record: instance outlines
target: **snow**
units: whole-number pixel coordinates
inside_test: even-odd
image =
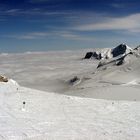
[[[123,84],[124,85],[128,85],[126,86],[131,85],[139,85],[136,79],[133,80],[127,83]]]
[[[0,82],[0,91],[1,95],[3,92],[8,93],[12,92],[16,92],[18,87],[19,87],[18,83],[12,79],[8,79],[10,80],[7,82]]]
[[[0,92],[4,95],[4,101],[0,108],[0,139],[19,140],[34,139],[34,140],[38,139],[43,140],[43,139],[56,140],[76,140],[78,139],[83,140],[87,139],[88,140],[94,139],[103,140],[116,140],[120,139],[125,140],[125,139],[129,140],[133,139],[138,140],[140,136],[140,102],[118,101],[111,101],[76,97],[72,96],[62,95],[55,93],[44,92],[18,86],[19,90],[15,93],[16,84],[13,87],[13,92],[9,93],[9,97],[5,95],[6,89]],[[26,101],[25,109],[22,109],[23,105],[23,101]],[[6,85],[3,85],[0,87],[7,86],[9,89],[9,85],[12,86],[8,82]]]
[[[139,86],[140,80],[139,76],[140,74],[140,64],[139,57],[131,56],[127,64],[118,67],[116,66],[109,65],[106,70],[97,70],[98,61],[88,60],[83,60],[81,59],[86,50],[82,51],[54,52],[40,53],[8,54],[8,56],[0,55],[0,73],[11,78],[7,83],[0,82],[0,140],[68,140],[133,140],[139,140],[140,134],[140,84]],[[70,85],[67,81],[76,76],[80,79],[73,85]]]

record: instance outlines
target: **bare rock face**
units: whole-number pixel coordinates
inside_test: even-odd
[[[135,54],[140,55],[140,45],[135,48],[134,49],[134,53],[137,53]]]
[[[0,82],[8,82],[8,78],[4,76],[1,76],[0,74]]]
[[[105,55],[106,51],[101,51],[103,52],[87,52],[84,58],[85,59],[89,59],[93,58],[99,60],[104,59],[102,58],[107,57]]]
[[[89,59],[93,57],[93,52],[87,52],[84,58],[85,59]]]
[[[125,44],[120,44],[120,45],[113,49],[112,48],[112,52],[111,52],[113,57],[116,57],[120,55],[124,55],[130,52],[131,51],[133,50]]]
[[[73,77],[73,78],[69,80],[69,83],[72,84],[77,83],[75,82],[80,81],[80,78],[76,76]]]
[[[140,49],[140,45],[135,48],[133,49],[135,50],[139,50]]]

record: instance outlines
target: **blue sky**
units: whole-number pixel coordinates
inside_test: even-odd
[[[131,46],[136,46],[140,44],[139,38],[140,34],[140,1],[136,0],[0,0],[0,52],[15,52],[36,51],[59,50],[64,50],[84,48],[105,47],[114,47],[121,43],[125,43]]]

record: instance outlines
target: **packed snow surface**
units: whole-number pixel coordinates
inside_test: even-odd
[[[134,102],[126,101],[115,101],[99,100],[91,98],[83,98],[58,94],[54,93],[44,92],[18,86],[9,82],[5,85],[0,83],[1,88],[4,86],[3,91],[1,91],[0,98],[1,102],[0,107],[0,139],[13,140],[76,140],[91,140],[95,139],[102,140],[133,140],[131,139],[139,140],[140,134],[140,103],[133,101]],[[24,107],[23,102],[26,102],[25,106]],[[9,89],[7,93],[6,87]],[[18,90],[14,90],[18,88]]]

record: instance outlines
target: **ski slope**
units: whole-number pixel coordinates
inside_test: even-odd
[[[9,81],[8,83],[0,83],[0,139],[3,140],[94,140],[92,139],[99,140],[139,140],[140,134],[140,102],[132,101],[117,101],[88,98],[84,98],[64,95],[49,92],[45,92],[37,90],[21,87],[13,82]],[[23,104],[24,100],[26,103],[24,108]]]

